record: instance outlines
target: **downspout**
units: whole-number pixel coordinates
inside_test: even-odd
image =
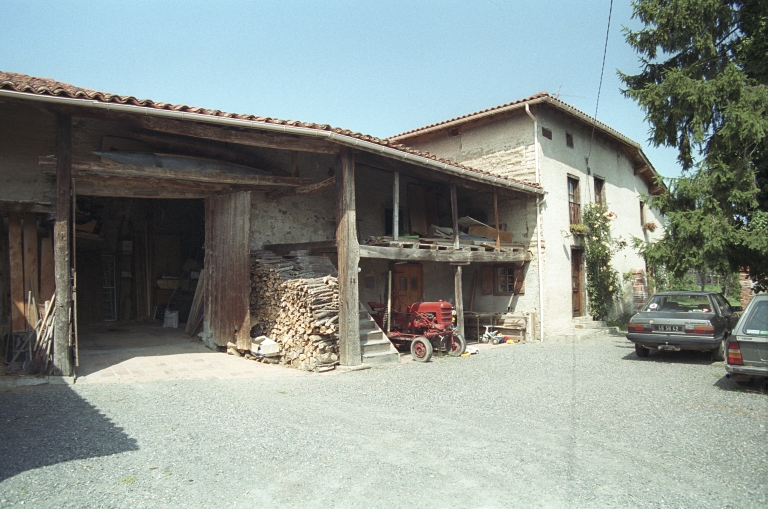
[[[543,269],[541,243],[541,196],[536,196],[536,215],[537,237],[537,259],[539,286],[540,332],[539,336],[542,343],[544,340],[544,325],[545,321],[544,316],[543,274]],[[535,175],[536,183],[540,184],[539,144],[538,139],[538,124],[537,119],[531,112],[528,104],[526,102],[525,110],[528,115],[534,122],[534,138],[535,160]]]

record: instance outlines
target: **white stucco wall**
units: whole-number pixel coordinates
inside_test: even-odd
[[[639,175],[635,175],[631,161],[619,145],[596,134],[593,139],[590,129],[553,110],[543,109],[536,113],[541,127],[549,128],[553,134],[552,141],[539,135],[542,184],[547,193],[542,215],[547,227],[543,229],[547,247],[545,277],[545,304],[548,326],[553,333],[570,329],[572,325],[571,262],[571,248],[580,243],[569,233],[568,176],[577,178],[579,182],[581,204],[594,203],[594,176],[605,179],[603,192],[607,208],[618,215],[610,230],[614,239],[621,238],[631,244],[631,236],[648,239],[657,238],[662,234],[660,229],[651,234],[643,230],[640,215],[641,195],[648,194],[648,186]],[[645,267],[644,261],[633,248],[629,245],[614,256],[612,265],[620,274]],[[630,305],[632,294],[631,282],[627,281],[624,286],[619,308]],[[646,208],[646,220],[662,224],[658,212]],[[573,134],[573,148],[566,147],[566,133]],[[590,175],[587,172],[587,156],[589,160]],[[584,314],[590,311],[584,306]]]
[[[538,120],[538,143],[541,184],[547,193],[541,208],[543,250],[544,300],[545,328],[547,336],[572,330],[571,249],[581,244],[570,232],[567,178],[571,176],[579,179],[581,206],[594,201],[594,177],[598,176],[605,181],[603,192],[608,208],[618,215],[612,226],[612,236],[631,242],[631,236],[652,240],[662,236],[661,228],[652,233],[643,230],[640,218],[640,196],[649,192],[647,185],[639,175],[635,175],[631,161],[618,143],[606,139],[596,133],[593,138],[591,128],[583,125],[555,109],[538,107],[534,112]],[[535,182],[534,122],[522,111],[515,114],[501,115],[480,125],[464,124],[458,134],[450,135],[446,132],[429,134],[420,139],[407,140],[406,144],[500,175]],[[629,245],[614,257],[613,264],[620,274],[644,267],[644,261]],[[527,296],[538,292],[538,264],[535,260],[529,264],[526,280],[526,297],[516,304],[526,306],[529,311],[538,311],[538,304]],[[530,198],[524,215],[532,253],[536,251],[536,235],[535,199]],[[617,311],[632,304],[632,282],[626,281]],[[646,207],[645,219],[662,225],[661,217],[657,212]],[[542,137],[542,126],[552,131],[552,140]],[[573,148],[566,147],[566,132],[573,136]],[[582,292],[584,314],[588,314],[586,292]],[[586,172],[588,156],[590,172]],[[520,226],[512,222],[512,228]]]

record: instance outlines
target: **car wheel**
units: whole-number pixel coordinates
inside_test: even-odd
[[[635,351],[638,357],[643,358],[648,357],[650,350],[638,344],[635,344]]]
[[[720,344],[718,348],[712,351],[712,359],[715,361],[724,361],[725,359],[727,346],[726,345],[727,342],[725,336]]]
[[[433,348],[431,342],[427,339],[423,337],[417,337],[412,340],[410,349],[412,357],[415,361],[422,362],[427,362],[431,359],[433,352]]]

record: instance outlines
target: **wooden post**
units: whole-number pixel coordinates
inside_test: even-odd
[[[23,294],[27,295],[32,292],[35,302],[41,301],[39,291],[38,266],[38,250],[37,221],[36,214],[32,213],[23,213],[23,233],[24,283],[25,290]],[[28,324],[27,328],[31,330],[35,327],[35,321],[33,317],[37,315],[37,310],[26,309],[25,313],[28,318]]]
[[[71,376],[72,372],[70,345],[70,318],[71,296],[70,252],[71,182],[72,148],[72,127],[71,114],[60,114],[57,120],[58,137],[57,148],[56,214],[54,226],[54,255],[56,288],[54,346],[54,375]]]
[[[461,265],[455,265],[455,272],[454,282],[455,286],[455,298],[456,324],[458,333],[466,339],[464,332],[464,309],[463,300],[462,277],[463,270]]]
[[[452,219],[453,237],[454,249],[459,249],[460,242],[459,239],[458,218],[457,197],[457,188],[455,184],[450,186],[451,209],[452,211]]]
[[[393,191],[393,216],[392,220],[393,228],[393,240],[397,241],[399,238],[399,194],[400,186],[399,182],[400,172],[394,172]]]
[[[8,245],[10,264],[10,272],[9,276],[11,305],[11,331],[26,330],[25,307],[26,300],[25,291],[23,263],[22,232],[21,215],[16,212],[9,212],[8,217]]]
[[[355,199],[355,178],[354,155],[350,149],[343,148],[341,154],[341,169],[338,175],[340,182],[338,200],[338,224],[336,236],[338,260],[338,275],[340,304],[339,315],[339,338],[340,364],[346,366],[355,366],[362,363],[360,342],[359,321],[359,294],[358,281],[359,247],[357,239]]]
[[[494,212],[496,235],[496,249],[500,251],[500,238],[499,225],[498,202],[497,189],[495,186],[493,189],[494,208]]]

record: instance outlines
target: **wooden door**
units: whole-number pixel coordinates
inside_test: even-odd
[[[583,316],[582,290],[582,250],[571,250],[572,274],[572,311],[574,317]]]
[[[405,311],[407,306],[415,302],[420,302],[423,297],[423,274],[422,265],[418,264],[397,264],[394,269],[393,288],[393,294],[397,295],[399,299],[393,299],[393,308],[398,311]]]
[[[250,349],[250,314],[249,310],[250,292],[250,226],[251,192],[238,192],[225,195],[212,196],[205,199],[205,268],[206,272],[205,285],[205,319],[208,323],[216,345],[225,346],[229,341],[234,342],[242,349]]]

